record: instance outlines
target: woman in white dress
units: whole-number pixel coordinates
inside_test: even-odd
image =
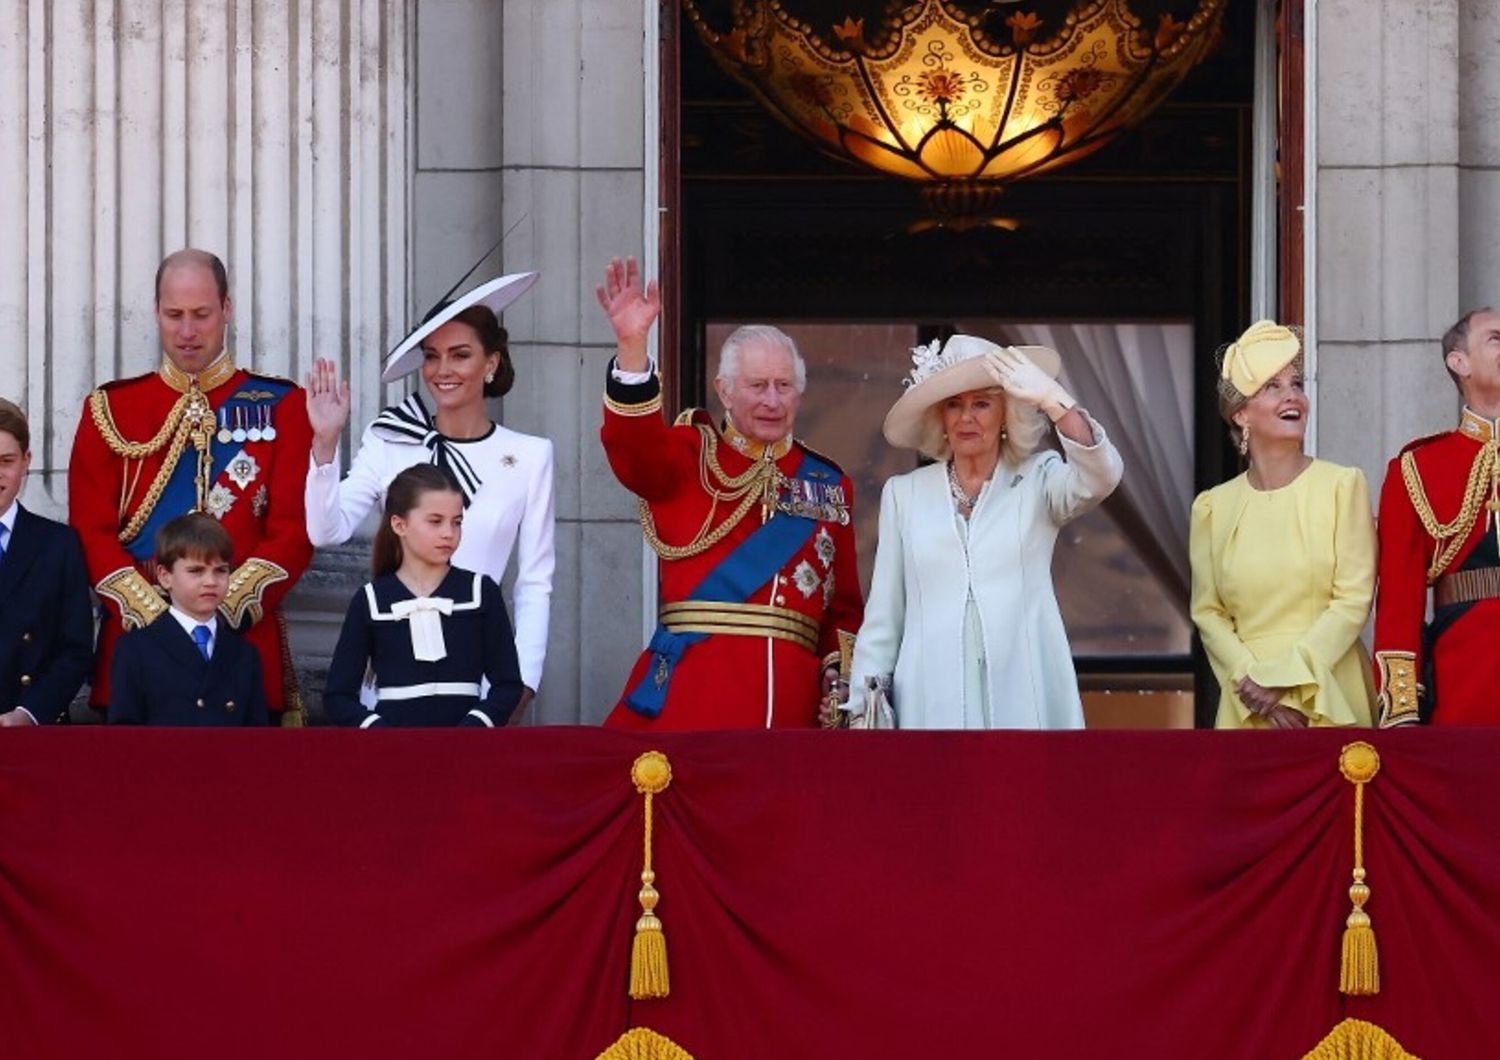
[[[1108,497],[1122,477],[1122,460],[1102,429],[1056,382],[1061,359],[1046,347],[1001,347],[980,338],[955,334],[940,351],[938,342],[913,350],[914,369],[905,392],[885,418],[884,435],[894,445],[918,450],[938,462],[889,479],[883,488],[874,576],[852,659],[853,710],[859,711],[867,679],[889,675],[897,726],[908,729],[1081,729],[1082,709],[1071,654],[1052,583],[1051,562],[1059,528]],[[1037,449],[1049,426],[1055,427],[1063,452]]]
[[[415,392],[399,405],[385,408],[365,431],[347,476],[339,480],[336,446],[349,416],[349,383],[338,381],[333,364],[319,359],[307,380],[308,408],[314,439],[305,495],[308,536],[316,547],[348,541],[372,507],[379,509],[390,481],[405,468],[424,461],[445,467],[461,487],[465,505],[462,541],[451,562],[501,581],[514,552],[516,569],[513,623],[521,676],[526,689],[517,711],[527,704],[539,686],[545,658],[554,565],[553,447],[550,440],[513,431],[491,420],[484,400],[506,394],[515,380],[506,334],[496,315],[529,288],[538,275],[532,272],[498,278],[438,309],[388,357],[382,380],[390,382],[418,369],[430,400]]]

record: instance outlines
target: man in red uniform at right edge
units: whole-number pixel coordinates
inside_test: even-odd
[[[1457,429],[1411,442],[1389,465],[1382,490],[1378,529],[1380,552],[1374,641],[1379,723],[1383,728],[1423,721],[1438,725],[1500,725],[1500,654],[1494,647],[1500,627],[1500,391],[1500,314],[1486,307],[1467,313],[1443,335],[1441,347],[1447,370],[1465,402]],[[1425,624],[1429,586],[1432,590],[1433,618]]]
[[[619,482],[639,496],[642,532],[660,558],[660,624],[633,668],[607,726],[651,731],[814,726],[840,657],[840,634],[853,638],[863,615],[852,522],[853,486],[837,465],[793,438],[793,426],[807,376],[791,337],[767,325],[747,325],[726,339],[715,389],[726,413],[718,424],[704,410],[687,410],[670,426],[663,418],[660,380],[648,359],[646,337],[661,308],[655,281],[643,289],[635,259],[611,262],[598,296],[616,334],[617,352],[606,380],[602,442]]]

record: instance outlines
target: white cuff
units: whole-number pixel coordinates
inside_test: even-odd
[[[39,724],[38,720],[35,715],[30,712],[26,707],[18,705],[14,709],[23,713],[29,718],[33,724]]]
[[[371,713],[359,726],[360,729],[364,729],[370,727],[376,722],[380,720],[380,716],[376,713]]]
[[[477,718],[487,727],[493,728],[494,724],[488,716],[479,710],[470,710],[467,715]]]
[[[319,464],[310,450],[309,468],[310,474],[322,477],[329,477],[338,478],[339,459],[340,454],[338,446],[327,464]]]
[[[610,368],[611,376],[615,381],[625,385],[640,385],[648,382],[656,375],[656,364],[654,359],[648,359],[648,365],[646,370],[641,372],[627,372],[617,368],[617,359],[612,359]]]

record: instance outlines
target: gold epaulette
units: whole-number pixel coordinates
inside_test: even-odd
[[[682,410],[674,420],[674,426],[693,426],[695,423],[695,418],[700,414],[708,416],[707,410],[695,407],[689,407]]]
[[[1379,651],[1374,654],[1379,674],[1378,714],[1377,725],[1384,728],[1416,723],[1420,720],[1419,701],[1422,689],[1417,680],[1415,654],[1407,651]]]
[[[168,606],[156,588],[134,567],[123,567],[108,574],[96,584],[95,591],[100,597],[113,601],[121,612],[123,629],[128,630],[145,627],[167,611]]]
[[[1400,458],[1402,477],[1409,498],[1424,529],[1434,542],[1434,554],[1427,571],[1427,582],[1435,582],[1454,561],[1472,532],[1487,501],[1494,496],[1500,467],[1500,443],[1492,437],[1482,445],[1472,464],[1459,512],[1451,522],[1445,524],[1439,521],[1422,484],[1413,449],[1403,452]]]
[[[272,584],[288,579],[289,575],[286,569],[268,560],[251,557],[231,574],[225,597],[219,608],[231,626],[237,630],[260,621],[264,614],[263,597],[266,588]]]

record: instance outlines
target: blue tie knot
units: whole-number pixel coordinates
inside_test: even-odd
[[[210,659],[210,646],[212,634],[208,626],[199,624],[192,631],[193,638],[205,660]]]

